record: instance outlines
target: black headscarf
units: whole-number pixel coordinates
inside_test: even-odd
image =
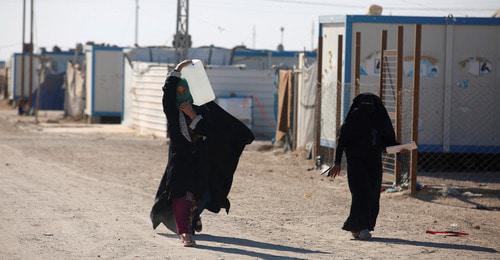
[[[384,150],[388,146],[397,144],[392,123],[387,111],[379,97],[371,93],[361,93],[354,99],[344,123],[341,129],[338,141],[337,152],[342,152],[344,148],[351,149],[374,149],[380,151]]]

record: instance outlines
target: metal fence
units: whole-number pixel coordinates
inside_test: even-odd
[[[331,164],[333,160],[336,131],[339,127],[338,120],[345,116],[345,111],[358,93],[370,92],[380,96],[389,113],[399,142],[404,144],[415,140],[419,149],[411,153],[401,153],[397,155],[383,155],[384,172],[394,174],[395,185],[409,185],[414,194],[417,174],[427,176],[448,177],[454,174],[466,176],[471,179],[486,172],[495,174],[500,172],[500,117],[498,113],[500,109],[500,88],[498,88],[498,74],[487,60],[475,59],[452,65],[446,64],[452,68],[445,71],[444,66],[435,69],[442,69],[442,83],[437,83],[437,79],[421,75],[429,67],[422,67],[429,59],[421,54],[421,26],[416,24],[411,47],[412,53],[403,55],[403,27],[399,27],[397,33],[395,49],[387,50],[387,32],[383,31],[380,51],[374,67],[379,70],[378,83],[371,78],[368,82],[360,73],[360,32],[355,34],[354,57],[354,78],[352,84],[343,82],[341,76],[331,78],[335,68],[330,70],[323,68],[320,80],[321,105],[319,122],[320,132],[319,153],[322,157],[324,163]],[[342,57],[342,47],[339,43],[338,55]],[[337,91],[337,85],[342,85],[341,91]],[[341,106],[343,115],[339,116]]]

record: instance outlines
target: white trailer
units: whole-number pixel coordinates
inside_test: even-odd
[[[85,50],[86,78],[86,99],[85,114],[91,118],[100,117],[121,117],[123,109],[124,66],[124,58],[123,49],[118,47],[108,47],[93,45],[86,45]]]
[[[361,92],[369,92],[378,93],[379,83],[379,71],[377,65],[380,61],[381,35],[382,30],[387,30],[388,38],[387,49],[396,49],[396,37],[398,26],[404,26],[403,83],[403,106],[412,107],[404,102],[411,102],[413,69],[414,29],[416,24],[422,24],[422,40],[419,131],[419,151],[424,152],[451,153],[500,153],[500,105],[498,101],[500,97],[500,18],[383,16],[347,15],[345,16],[321,16],[319,29],[323,46],[321,79],[322,83],[321,146],[333,148],[335,143],[336,98],[342,98],[341,120],[345,117],[354,96],[355,32],[361,32],[360,78]],[[343,35],[342,76],[342,95],[337,97],[335,93],[337,78],[337,40],[339,34]],[[410,131],[403,123],[403,133]],[[411,110],[404,110],[403,113],[409,114]]]

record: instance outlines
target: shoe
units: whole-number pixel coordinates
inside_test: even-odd
[[[371,239],[372,235],[370,234],[369,230],[366,229],[359,232],[358,238],[361,240],[367,240]]]
[[[351,233],[354,239],[359,239],[359,232],[357,232],[351,231]]]
[[[185,234],[181,234],[180,237],[181,243],[182,243],[184,247],[194,247],[196,244],[194,240],[190,234],[184,233]]]
[[[195,231],[199,233],[202,231],[202,225],[201,218],[197,218],[199,219],[195,222],[194,231]]]

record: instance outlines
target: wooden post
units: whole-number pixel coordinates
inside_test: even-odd
[[[26,50],[25,39],[25,35],[26,7],[26,0],[23,0],[23,12],[22,33],[22,44],[21,65],[21,83],[20,81],[21,89],[20,100],[24,99],[25,91],[24,92],[25,78],[25,55],[24,55]],[[14,71],[18,68],[13,67]],[[16,78],[13,78],[14,82],[16,81]],[[14,87],[15,89],[15,83],[14,85],[13,83]],[[16,90],[14,89],[14,94]],[[15,101],[15,97],[14,95],[14,99]]]
[[[342,91],[342,68],[343,46],[343,35],[338,35],[338,47],[337,68],[337,79],[336,100],[336,128],[337,132],[340,128],[341,120],[341,113]]]
[[[9,95],[8,90],[9,74],[9,68],[7,67],[5,67],[5,83],[4,87],[5,85],[4,95],[4,99],[8,99]]]
[[[381,39],[380,62],[379,66],[380,72],[380,79],[379,96],[383,101],[384,81],[384,76],[383,78],[384,72],[384,52],[387,48],[387,30],[383,30],[382,32]]]
[[[397,43],[397,64],[396,87],[396,138],[397,142],[401,143],[402,141],[401,133],[402,129],[402,87],[403,77],[402,79],[403,73],[403,42],[404,26],[398,26]],[[395,177],[394,181],[395,185],[399,185],[401,178],[401,165],[400,158],[399,154],[396,154],[395,161]]]
[[[412,122],[412,140],[418,144],[418,137],[419,103],[420,74],[421,45],[421,24],[417,24],[415,27],[415,39],[414,62],[414,67],[413,92],[414,92],[412,113],[413,117]],[[410,180],[410,193],[412,196],[416,195],[417,169],[418,161],[418,150],[412,150],[411,155]]]
[[[359,95],[360,89],[360,56],[361,34],[360,32],[356,32],[355,46],[355,96]]]
[[[322,34],[322,25],[320,24],[319,34],[318,39],[317,65],[317,79],[316,86],[315,119],[315,137],[314,156],[315,158],[320,155],[320,146],[321,124],[321,90],[322,68],[322,51],[323,47]]]
[[[29,63],[29,93],[28,104],[29,109],[31,109],[33,100],[33,93],[32,95],[33,89],[33,39],[33,35],[34,15],[34,7],[33,0],[31,0],[31,4],[30,6],[31,10],[30,17],[30,24],[31,22],[30,29],[30,42]]]

